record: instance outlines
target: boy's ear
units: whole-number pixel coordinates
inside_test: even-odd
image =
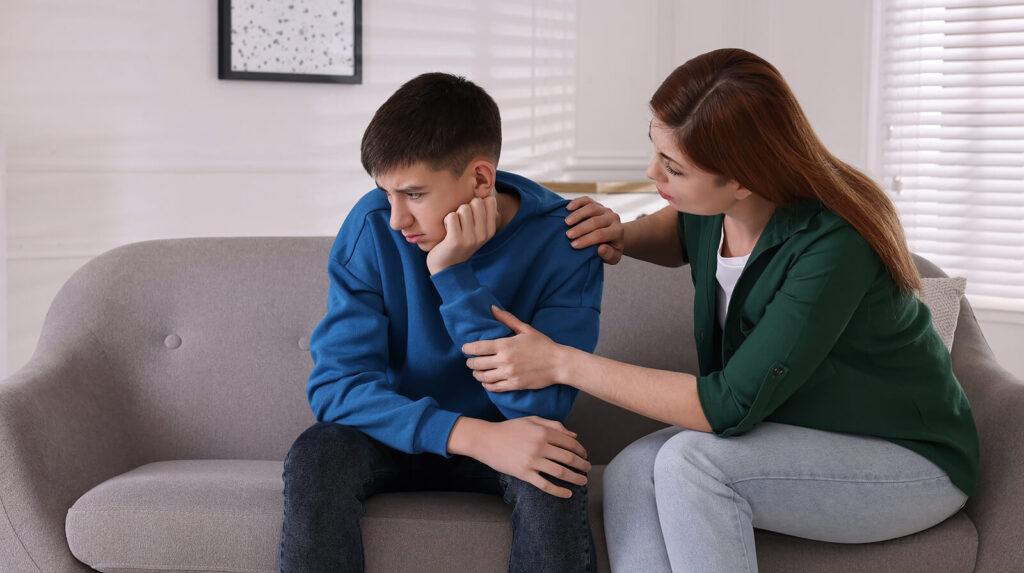
[[[475,197],[486,198],[493,192],[496,179],[496,169],[494,165],[491,161],[483,159],[474,159],[470,164],[468,168],[471,172],[473,179],[473,192]]]

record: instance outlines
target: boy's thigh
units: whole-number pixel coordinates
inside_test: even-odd
[[[315,424],[302,433],[293,444],[284,462],[284,478],[286,482],[306,482],[314,484],[333,484],[337,487],[349,490],[358,497],[363,498],[378,492],[418,489],[419,478],[424,472],[429,454],[408,454],[394,449],[368,436],[360,430],[340,424],[321,422]]]
[[[457,455],[447,458],[439,456],[424,454],[431,457],[418,477],[418,490],[427,491],[449,491],[479,493],[502,495],[504,488],[500,480],[500,473],[479,461],[470,457]]]

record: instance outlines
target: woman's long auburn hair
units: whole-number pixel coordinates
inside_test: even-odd
[[[776,68],[758,56],[741,49],[720,49],[695,57],[674,70],[655,92],[650,102],[655,117],[673,130],[680,149],[694,164],[706,171],[733,179],[752,192],[776,204],[786,204],[809,198],[816,199],[849,222],[876,251],[903,292],[920,289],[920,277],[908,247],[895,206],[880,187],[864,174],[833,156],[818,139],[790,88]]]

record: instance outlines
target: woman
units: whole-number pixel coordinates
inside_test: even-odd
[[[633,442],[604,471],[605,524],[612,569],[664,571],[756,571],[754,527],[822,541],[850,543],[872,542],[909,534],[939,523],[960,509],[976,485],[978,446],[969,404],[952,372],[950,356],[931,324],[928,310],[912,293],[921,284],[894,207],[881,189],[861,173],[832,156],[817,138],[783,78],[771,64],[743,50],[729,49],[706,53],[677,68],[653,94],[650,133],[655,153],[647,172],[670,207],[622,226],[614,213],[585,197],[571,202],[568,234],[578,248],[599,244],[598,255],[612,265],[624,255],[672,267],[688,262],[695,285],[695,335],[701,372],[692,374],[636,367],[560,346],[508,313],[495,309],[495,315],[517,334],[509,338],[467,344],[468,364],[484,387],[497,392],[565,384],[673,426]]]

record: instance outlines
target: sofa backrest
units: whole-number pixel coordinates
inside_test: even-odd
[[[69,342],[61,335],[67,331],[86,331],[76,337],[77,352],[101,352],[110,366],[111,379],[100,382],[129,427],[134,430],[142,461],[202,458],[283,459],[294,438],[315,421],[303,392],[312,363],[308,350],[308,336],[324,314],[328,286],[327,259],[332,238],[263,238],[166,239],[133,244],[112,250],[87,263],[64,286],[49,311],[37,355],[61,351]]]
[[[613,359],[641,366],[696,374],[698,367],[693,332],[693,286],[689,267],[666,268],[624,257],[617,265],[605,265],[605,284],[602,304],[600,338],[595,353]],[[636,439],[660,428],[666,424],[623,410],[581,392],[565,425],[578,433],[580,441],[587,449],[591,463],[608,463],[617,452]]]
[[[152,241],[117,248],[90,261],[63,286],[49,312],[37,353],[81,352],[102,354],[110,379],[98,381],[96,391],[108,396],[119,416],[126,417],[144,460],[195,458],[283,459],[293,439],[314,420],[305,397],[305,383],[312,364],[308,351],[309,334],[323,316],[328,285],[326,265],[332,237],[287,238],[282,237],[185,239]],[[698,371],[692,332],[692,286],[688,267],[664,268],[624,258],[620,264],[606,267],[598,354],[639,365],[688,372]],[[664,425],[581,394],[566,425],[578,432],[594,463],[605,463],[629,442]],[[927,276],[942,272],[919,258]]]
[[[305,397],[305,383],[312,364],[308,351],[309,334],[323,316],[328,285],[326,269],[331,237],[204,238],[150,241],[117,248],[90,261],[68,281],[51,307],[37,354],[67,351],[99,353],[107,364],[111,379],[98,382],[96,391],[108,396],[117,415],[128,418],[143,460],[194,458],[282,459],[294,438],[314,420]],[[665,269],[626,260],[622,265],[606,268],[606,287],[599,352],[610,357],[653,367],[686,369],[693,357],[690,321],[690,283],[686,269]],[[607,459],[630,440],[660,425],[583,395],[572,413],[571,425],[580,432],[592,453]]]

